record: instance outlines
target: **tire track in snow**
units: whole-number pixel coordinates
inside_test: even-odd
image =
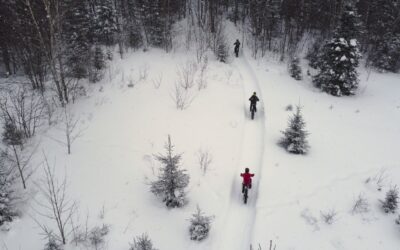
[[[243,94],[244,101],[243,106],[245,118],[244,130],[243,134],[240,159],[235,175],[232,180],[230,203],[224,219],[224,228],[219,229],[224,231],[217,232],[221,235],[215,249],[222,250],[241,250],[248,249],[251,243],[253,226],[256,215],[256,203],[259,191],[258,189],[263,162],[264,146],[264,110],[263,103],[258,81],[251,67],[243,55],[239,59],[235,59],[233,65],[240,74],[243,80]],[[241,178],[239,174],[244,171],[244,167],[249,167],[251,172],[256,174],[253,180],[253,187],[249,193],[249,199],[247,204],[243,203],[241,188]],[[253,92],[257,92],[260,101],[258,104],[258,110],[253,121],[251,120],[249,109],[249,98]]]

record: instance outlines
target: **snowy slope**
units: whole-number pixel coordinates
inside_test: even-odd
[[[110,232],[107,236],[105,248],[114,250],[127,249],[134,236],[147,232],[157,249],[247,249],[250,244],[261,244],[265,250],[271,239],[280,249],[399,249],[400,229],[394,222],[395,215],[386,215],[381,211],[379,201],[391,185],[400,184],[400,157],[397,152],[400,138],[400,88],[398,75],[371,73],[368,79],[365,70],[361,69],[361,84],[357,96],[337,98],[321,93],[311,86],[309,76],[302,81],[295,81],[287,75],[286,65],[267,59],[251,59],[249,51],[225,64],[217,62],[211,56],[206,75],[208,87],[200,91],[193,87],[190,91],[193,101],[185,111],[177,110],[171,98],[177,77],[177,68],[195,60],[189,52],[168,54],[158,50],[132,53],[122,60],[116,59],[112,62],[103,81],[90,87],[89,96],[70,106],[84,132],[73,145],[71,155],[66,155],[66,148],[53,139],[62,139],[63,135],[57,126],[44,131],[34,139],[42,143],[33,161],[38,162],[43,160],[42,149],[56,168],[58,177],[67,174],[69,183],[68,190],[70,196],[80,203],[79,223],[84,224],[87,213],[89,226],[110,224]],[[182,152],[182,167],[188,170],[191,178],[188,190],[189,204],[182,208],[168,210],[149,190],[149,183],[156,178],[159,164],[152,155],[164,152],[163,146],[170,134],[177,153]],[[39,169],[36,176],[30,181],[27,202],[22,204],[23,216],[12,224],[12,231],[0,233],[0,244],[3,249],[41,250],[45,242],[31,216],[47,222],[35,213],[37,206],[34,200],[42,200],[35,182],[42,174]],[[311,148],[307,156],[290,155],[276,144],[291,112],[285,110],[287,104],[302,104]],[[206,214],[215,216],[209,237],[203,242],[190,242],[188,230],[190,215],[195,212],[196,205],[200,206]],[[238,174],[248,167],[256,174],[248,205],[243,205],[240,190],[241,179]],[[354,200],[362,192],[371,205],[368,213],[354,215],[350,213]],[[197,157],[199,149],[208,151],[214,156],[210,168],[204,175],[200,169]],[[260,97],[259,110],[254,121],[249,118],[248,99],[255,90]],[[332,225],[325,224],[319,215],[331,209],[337,211],[337,217]],[[382,191],[377,190],[377,179],[382,172],[384,177]],[[162,73],[162,85],[158,89],[152,83]],[[140,80],[140,74],[147,68],[147,78]],[[66,249],[87,249],[69,244]]]

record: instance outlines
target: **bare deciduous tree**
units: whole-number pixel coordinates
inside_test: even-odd
[[[171,94],[171,98],[172,98],[175,104],[177,109],[182,110],[183,110],[189,107],[194,98],[190,95],[189,91],[184,89],[180,84],[176,83],[175,84],[174,88]]]
[[[83,130],[84,129],[77,129],[78,127],[77,126],[80,119],[73,114],[67,106],[63,106],[63,114],[62,127],[58,129],[64,132],[65,138],[65,140],[61,140],[51,137],[50,138],[59,143],[66,146],[67,148],[67,153],[71,155],[71,148],[74,141],[81,136],[82,136]]]
[[[203,150],[201,148],[198,152],[197,156],[200,167],[203,173],[203,175],[206,174],[207,170],[208,170],[209,166],[211,163],[213,158],[211,153],[207,150]]]
[[[163,75],[164,74],[160,73],[153,79],[152,80],[152,81],[154,88],[159,89],[162,83],[163,79]]]
[[[68,227],[72,217],[76,211],[77,207],[77,203],[68,197],[67,192],[67,178],[66,173],[60,182],[55,175],[55,166],[51,167],[45,154],[44,156],[43,169],[45,176],[38,185],[43,196],[44,200],[40,202],[36,200],[36,202],[39,206],[40,210],[36,210],[37,213],[43,217],[48,219],[55,223],[58,231],[56,234],[44,223],[40,222],[36,219],[34,219],[46,235],[53,235],[65,245],[67,242],[67,238],[70,233]]]
[[[20,145],[9,144],[5,149],[1,151],[1,155],[7,160],[10,165],[11,176],[12,175],[16,174],[21,180],[22,185],[25,190],[27,181],[34,171],[34,168],[32,167],[31,160],[36,151],[38,147],[38,144],[25,146],[24,148]]]
[[[177,81],[186,91],[194,86],[194,79],[197,69],[197,64],[193,61],[187,61],[185,64],[178,66],[177,73]]]

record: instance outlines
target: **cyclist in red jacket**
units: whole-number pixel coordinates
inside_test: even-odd
[[[242,188],[242,194],[244,191],[244,187],[246,186],[250,189],[251,189],[252,181],[251,177],[255,176],[249,172],[249,168],[245,168],[245,173],[241,173],[240,176],[243,177]]]

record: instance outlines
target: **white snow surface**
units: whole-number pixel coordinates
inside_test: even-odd
[[[233,250],[248,249],[250,244],[269,249],[270,239],[280,249],[400,249],[400,227],[394,223],[397,214],[385,214],[380,207],[379,199],[384,199],[386,191],[393,185],[400,185],[400,156],[398,152],[400,137],[400,88],[398,75],[370,73],[361,68],[360,86],[355,96],[337,98],[320,92],[312,86],[310,76],[298,82],[289,76],[285,65],[267,58],[255,60],[250,57],[250,52],[246,50],[227,64],[220,63],[210,56],[207,75],[208,87],[198,92],[195,85],[190,91],[194,100],[186,110],[177,110],[171,98],[177,67],[195,59],[190,53],[176,51],[170,54],[154,49],[147,52],[135,52],[112,62],[103,82],[92,85],[88,96],[71,105],[71,109],[80,119],[79,126],[85,130],[72,146],[72,155],[66,155],[66,148],[51,138],[63,139],[62,131],[55,127],[42,131],[34,140],[40,141],[40,151],[45,151],[51,163],[55,164],[58,178],[68,175],[68,195],[79,202],[81,224],[85,224],[85,216],[89,213],[89,226],[110,224],[110,232],[106,237],[105,249],[116,250],[127,249],[134,236],[147,232],[156,248],[162,250],[209,249]],[[165,152],[163,148],[169,134],[178,153],[183,152],[181,166],[186,169],[191,177],[188,192],[188,203],[184,208],[169,209],[149,191],[149,183],[157,177],[158,163],[152,155]],[[44,240],[31,216],[47,222],[34,212],[37,207],[34,200],[42,200],[35,182],[41,175],[40,168],[29,182],[25,202],[21,204],[22,216],[12,223],[10,231],[0,233],[1,249],[18,250],[43,250]],[[309,136],[310,152],[306,155],[292,155],[277,145],[291,112],[285,109],[288,104],[301,105]],[[209,237],[200,243],[189,240],[189,220],[197,205],[208,215],[214,216]],[[239,175],[247,166],[255,174],[248,204],[244,205],[241,196],[241,179]],[[203,175],[197,162],[198,149],[209,150],[214,157],[209,170]],[[355,199],[361,192],[370,203],[370,211],[363,214],[351,214]],[[255,90],[261,100],[254,121],[249,118],[249,98]],[[332,209],[338,213],[332,225],[325,224],[320,215]],[[148,67],[148,79],[139,80],[139,70]],[[160,88],[155,88],[152,82],[162,72],[163,78]],[[65,250],[88,249],[84,246],[67,244]],[[40,162],[43,157],[39,152],[33,161]],[[133,81],[134,88],[126,87]],[[378,191],[378,185],[382,185],[382,191]]]

